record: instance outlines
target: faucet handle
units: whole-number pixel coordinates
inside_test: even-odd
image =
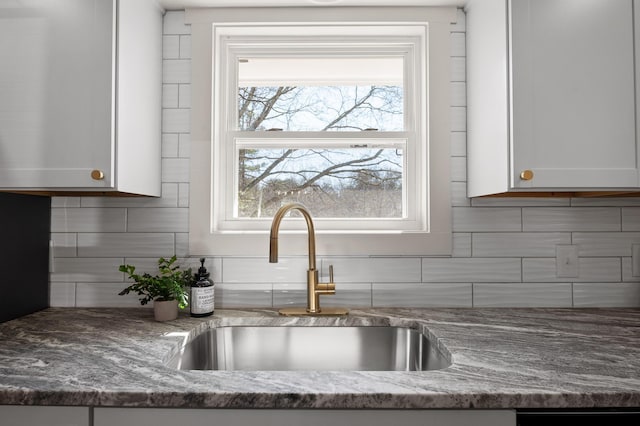
[[[333,283],[334,281],[334,272],[333,265],[329,265],[329,283]]]

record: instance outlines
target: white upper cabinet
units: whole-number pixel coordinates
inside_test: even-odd
[[[636,133],[636,103],[634,57],[634,0],[470,0],[467,6],[468,132],[468,196],[476,196],[507,192],[560,191],[637,190],[640,185]]]
[[[154,0],[33,0],[28,2],[9,2],[0,9],[0,189],[14,191],[85,191],[97,193],[120,193],[160,196],[162,11]]]

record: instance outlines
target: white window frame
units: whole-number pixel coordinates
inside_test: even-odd
[[[376,30],[380,41],[400,32],[399,42],[404,50],[419,49],[418,55],[405,52],[405,79],[418,93],[413,99],[414,105],[405,105],[405,123],[413,124],[403,132],[380,132],[376,137],[390,140],[412,137],[410,160],[416,162],[409,167],[409,198],[416,205],[409,205],[410,218],[394,223],[381,221],[375,226],[349,227],[349,220],[316,219],[318,253],[322,255],[451,255],[450,161],[449,157],[450,125],[449,111],[450,77],[450,23],[456,20],[456,8],[399,7],[395,8],[327,8],[310,9],[300,8],[255,9],[227,8],[186,10],[186,21],[192,25],[192,113],[189,248],[191,255],[267,255],[270,220],[251,220],[249,226],[230,217],[232,210],[229,193],[234,190],[233,142],[255,136],[255,132],[228,131],[235,127],[235,114],[227,112],[231,95],[235,103],[237,84],[235,67],[243,49],[232,43],[242,37],[247,42],[245,52],[256,53],[257,41],[267,33],[273,38],[282,37],[291,40],[297,28],[317,28],[316,35],[328,30],[352,41],[363,36],[374,43]],[[282,244],[281,253],[303,255],[306,251],[306,238],[303,220],[290,219],[283,222],[281,233],[288,233],[286,244]],[[275,143],[287,142],[282,134],[270,133]],[[312,132],[304,132],[304,138],[314,138]],[[349,137],[366,137],[349,132]],[[427,75],[413,75],[425,69]],[[342,132],[332,132],[338,139]],[[417,56],[421,63],[412,63]]]

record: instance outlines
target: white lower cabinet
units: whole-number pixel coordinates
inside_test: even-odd
[[[248,425],[277,426],[296,424],[307,426],[372,426],[404,425],[419,426],[516,426],[516,410],[395,410],[391,409],[371,410],[293,409],[191,409],[169,408],[125,408],[46,406],[22,406],[0,405],[0,425],[5,426],[178,426],[244,426]]]
[[[5,426],[90,426],[90,407],[41,406],[20,406],[0,405],[0,425]]]
[[[354,410],[282,409],[173,409],[151,408],[94,408],[94,426],[175,426],[243,426],[247,425],[276,426],[297,424],[307,426],[375,426],[401,425],[422,426],[516,426],[516,410]]]

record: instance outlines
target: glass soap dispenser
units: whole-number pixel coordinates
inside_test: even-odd
[[[192,317],[203,317],[212,315],[214,312],[214,283],[209,277],[210,274],[204,266],[205,258],[200,258],[201,265],[198,271],[195,275],[195,282],[193,282],[190,291],[190,296],[189,300],[190,308],[190,313]]]

